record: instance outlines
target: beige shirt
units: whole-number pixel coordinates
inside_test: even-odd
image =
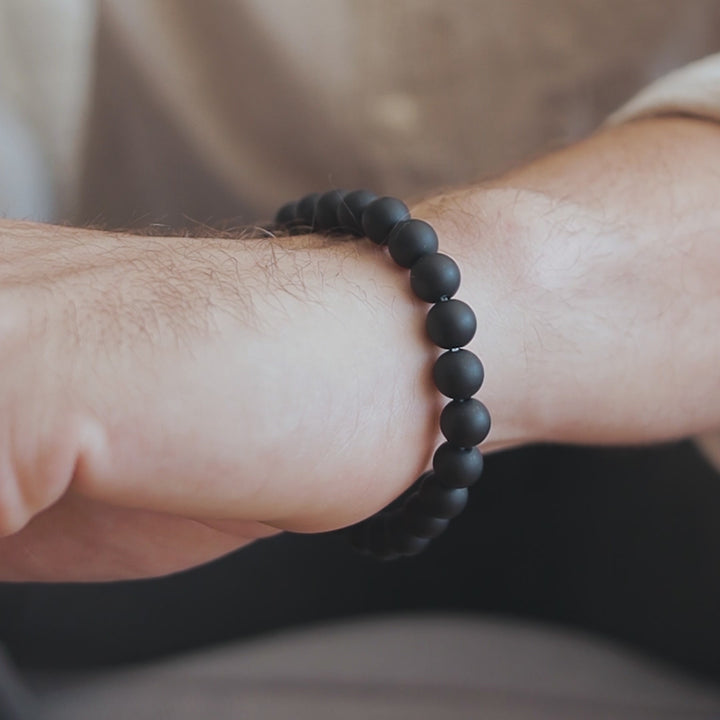
[[[97,67],[88,173],[82,192],[81,217],[103,216],[110,223],[161,221],[181,224],[186,216],[203,221],[230,215],[250,220],[268,216],[279,203],[315,188],[367,186],[403,197],[492,175],[541,151],[586,135],[635,92],[666,72],[720,48],[720,6],[714,1],[597,0],[357,0],[106,0],[102,5],[98,35]]]
[[[486,177],[558,144],[581,138],[650,81],[720,48],[720,5],[714,0],[366,0],[5,0],[0,5],[0,116],[9,109],[33,135],[51,179],[58,219],[105,219],[119,223],[164,218],[177,223],[187,214],[200,220],[242,212],[248,221],[267,214],[280,202],[314,187],[366,185],[403,196]],[[682,97],[681,83],[670,94]]]

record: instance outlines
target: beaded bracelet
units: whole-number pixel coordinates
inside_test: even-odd
[[[477,328],[476,317],[468,304],[453,298],[460,286],[460,272],[456,263],[446,255],[438,253],[438,236],[427,222],[411,218],[407,206],[398,199],[377,196],[366,190],[351,191],[332,190],[323,194],[314,193],[284,205],[276,214],[276,224],[292,232],[319,232],[365,236],[378,245],[387,245],[390,255],[399,266],[410,269],[410,283],[415,296],[432,305],[426,317],[426,330],[433,343],[446,350],[435,362],[432,375],[437,389],[452,400],[442,409],[439,428],[446,439],[434,452],[431,470],[425,473],[399,498],[377,514],[347,529],[353,546],[361,552],[383,560],[417,554],[446,529],[450,520],[460,514],[467,504],[469,487],[477,482],[483,470],[483,457],[476,446],[488,435],[491,418],[485,406],[472,397],[481,387],[484,377],[483,365],[476,355],[462,347],[471,341]]]

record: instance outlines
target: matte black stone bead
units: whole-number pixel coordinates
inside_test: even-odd
[[[446,349],[457,348],[467,344],[473,337],[477,328],[477,322],[474,311],[465,303],[455,298],[435,304],[429,311],[426,320],[426,329],[431,340],[437,345]]]
[[[435,303],[453,296],[457,291],[460,285],[460,271],[454,260],[445,254],[435,253],[421,257],[412,267],[410,273],[410,280],[411,288],[418,298],[430,303]]]
[[[484,465],[483,456],[477,447],[464,448],[455,446],[447,442],[440,445],[436,450],[433,457],[433,468],[437,482],[449,488],[461,488],[473,486],[481,477]]]
[[[342,231],[360,236],[363,234],[362,222],[362,218],[364,211],[377,197],[374,193],[366,190],[357,190],[351,192],[344,196],[343,201],[338,207],[337,214],[338,226]]]
[[[406,533],[412,535],[422,538],[434,538],[440,535],[447,527],[449,523],[448,519],[431,516],[417,503],[417,498],[415,497],[410,499],[402,512],[403,528]]]
[[[403,202],[395,198],[387,197],[381,197],[370,204],[365,210],[362,217],[362,226],[365,235],[376,244],[381,245],[387,242],[392,231],[397,224],[410,218],[409,210]]]
[[[419,514],[406,515],[406,528],[412,534],[425,539],[432,539],[438,537],[445,531],[449,524],[449,519],[438,518],[417,513]]]
[[[414,501],[430,516],[447,519],[451,519],[459,515],[464,509],[468,500],[468,491],[466,487],[456,488],[448,488],[440,483],[433,475],[426,480]]]
[[[297,220],[302,224],[314,230],[315,224],[317,203],[321,194],[317,193],[312,193],[305,196],[298,201],[296,212]]]
[[[393,545],[394,549],[401,555],[409,556],[418,554],[424,550],[431,542],[431,538],[421,538],[407,532],[404,527],[398,527],[395,533]]]
[[[369,538],[368,546],[371,554],[378,559],[385,560],[390,560],[396,558],[399,554],[395,548],[389,524],[390,519],[386,513],[382,513],[372,517],[365,521],[369,526],[368,536]]]
[[[282,226],[286,226],[294,222],[296,218],[297,208],[297,204],[294,200],[290,202],[286,203],[277,211],[275,218],[275,224]]]
[[[363,521],[354,525],[349,528],[349,541],[354,550],[362,554],[369,554],[370,536],[370,525],[367,521]]]
[[[364,544],[365,553],[373,554],[382,549],[380,545],[384,546],[383,533],[383,528],[381,524],[382,515],[373,515],[354,526],[362,529],[362,533],[359,533],[357,539],[359,545]]]
[[[388,238],[388,249],[393,260],[401,267],[409,268],[423,256],[429,254],[436,253],[438,249],[438,238],[433,228],[427,222],[417,219],[410,219],[397,225]]]
[[[392,512],[385,511],[386,518],[386,530],[390,546],[393,552],[399,555],[412,555],[417,554],[427,547],[430,542],[430,538],[420,538],[408,533],[405,528],[405,522],[403,512],[400,508]]]
[[[441,431],[450,443],[459,447],[472,447],[481,442],[487,435],[490,429],[490,416],[485,406],[478,400],[472,398],[467,400],[454,400],[447,404],[441,413],[440,420]]]
[[[339,225],[337,215],[338,209],[343,200],[347,192],[339,189],[335,189],[324,193],[319,197],[317,204],[315,218],[315,227],[322,231],[330,231],[338,229]]]
[[[438,390],[447,397],[454,399],[467,399],[476,393],[482,385],[484,378],[484,368],[479,358],[473,352],[463,349],[445,352],[437,358],[433,368],[433,379]]]

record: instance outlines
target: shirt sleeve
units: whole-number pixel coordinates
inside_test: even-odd
[[[668,74],[652,83],[642,90],[606,120],[606,125],[615,125],[641,118],[668,115],[682,115],[720,122],[720,54],[714,54]],[[695,438],[696,443],[708,461],[720,472],[720,429]]]
[[[654,117],[673,114],[678,114],[712,120],[720,122],[720,52],[695,62],[664,76],[647,86],[608,118],[607,124],[618,124],[643,117]]]

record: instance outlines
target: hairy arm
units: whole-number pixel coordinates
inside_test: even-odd
[[[0,429],[0,578],[104,578],[159,574],[197,563],[278,529],[313,531],[335,528],[370,515],[411,483],[431,459],[441,401],[428,379],[434,353],[423,333],[424,305],[410,297],[406,275],[367,241],[308,239],[264,240],[136,237],[5,222],[0,229],[2,307],[0,400],[5,410]],[[715,202],[719,183],[713,158],[720,156],[720,134],[715,126],[683,118],[640,122],[610,130],[487,185],[438,196],[419,205],[412,213],[436,225],[443,250],[457,259],[464,274],[461,295],[478,313],[479,329],[473,347],[486,364],[487,380],[481,396],[494,414],[489,450],[535,441],[630,442],[664,440],[720,426],[720,341],[714,329],[720,316],[720,215]]]

